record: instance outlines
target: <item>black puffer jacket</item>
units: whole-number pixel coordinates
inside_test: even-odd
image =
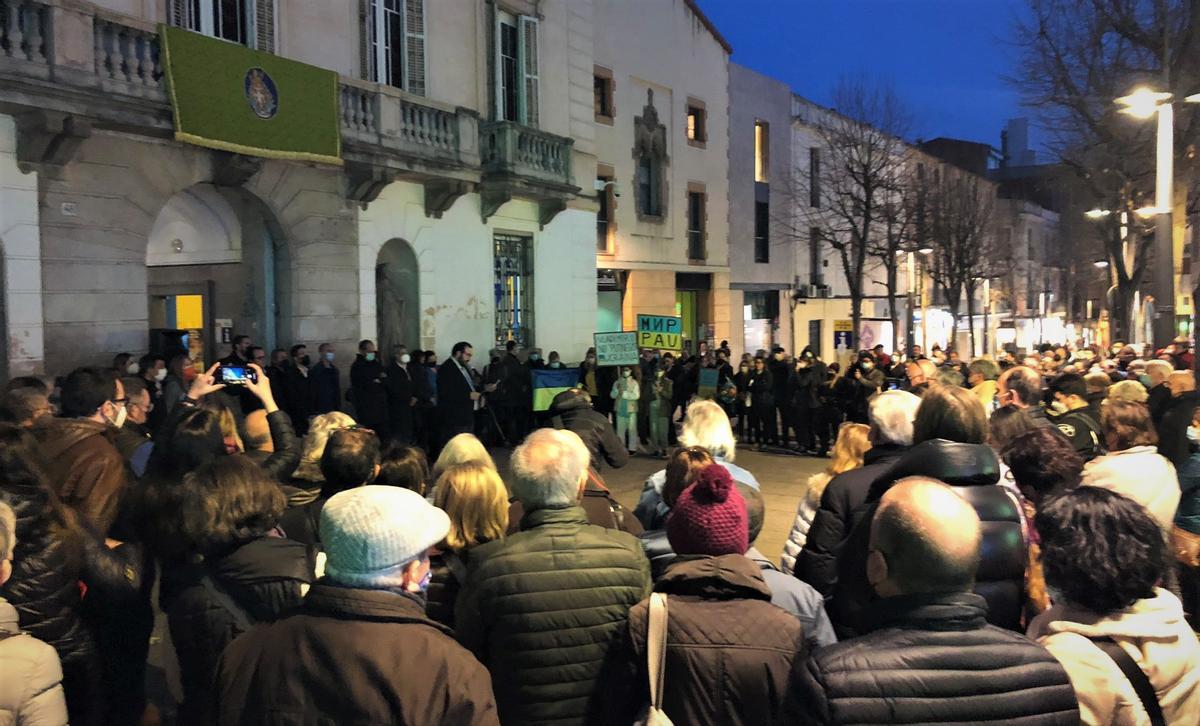
[[[806,662],[796,662],[780,720],[785,723],[890,724],[925,723],[978,723],[1079,724],[1079,715],[1074,691],[1065,670],[1045,648],[1021,635],[986,624],[984,600],[971,592],[946,594],[902,596],[876,602],[866,614],[870,634],[817,650]]]
[[[838,635],[855,635],[862,632],[861,612],[876,596],[866,577],[870,524],[881,496],[899,479],[917,475],[935,478],[953,487],[976,510],[982,525],[981,561],[976,579],[975,592],[987,600],[987,620],[994,625],[1016,631],[1021,631],[1020,618],[1023,601],[1026,549],[1017,500],[1010,491],[999,485],[999,461],[993,450],[985,445],[959,443],[936,439],[914,446],[887,471],[873,482],[865,504],[853,516],[853,528],[838,560],[838,586],[830,611],[838,614]]]
[[[226,645],[247,629],[239,620],[251,623],[272,622],[302,602],[301,585],[314,580],[304,544],[279,537],[266,536],[253,540],[225,556],[203,564],[186,565],[184,571],[174,574],[185,583],[166,606],[168,623],[179,663],[185,702],[180,711],[189,723],[208,723],[208,711],[211,707],[211,685],[220,656]],[[225,605],[204,583],[205,576],[241,610],[237,613]]]
[[[621,440],[617,437],[613,426],[607,418],[593,409],[583,392],[574,389],[560,392],[553,400],[550,409],[551,420],[555,428],[559,428],[571,431],[579,435],[590,454],[590,466],[597,472],[601,471],[601,461],[606,461],[612,468],[622,468],[628,463],[629,455]]]

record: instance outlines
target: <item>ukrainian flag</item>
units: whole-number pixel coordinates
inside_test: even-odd
[[[533,393],[533,410],[538,412],[548,410],[554,397],[560,393],[577,385],[579,381],[579,370],[572,368],[563,368],[559,369],[532,369]]]

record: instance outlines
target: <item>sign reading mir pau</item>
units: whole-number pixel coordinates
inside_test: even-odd
[[[677,317],[650,315],[637,315],[637,325],[638,347],[673,351],[682,351],[682,319]]]

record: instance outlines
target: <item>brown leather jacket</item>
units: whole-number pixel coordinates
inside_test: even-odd
[[[770,603],[771,593],[757,564],[740,554],[716,557],[698,556],[680,557],[669,565],[653,589],[668,595],[668,621],[664,711],[675,724],[769,725],[776,722],[775,713],[783,699],[793,658],[805,658],[807,649],[798,618]],[[646,650],[649,598],[631,609],[623,651],[628,689],[610,691],[629,693],[624,713],[615,717],[628,724],[637,709],[649,702]]]
[[[108,533],[116,517],[120,501],[128,485],[126,463],[115,445],[116,430],[111,426],[86,419],[44,418],[31,430],[39,444],[41,463],[50,485],[66,505],[73,507],[101,536]]]

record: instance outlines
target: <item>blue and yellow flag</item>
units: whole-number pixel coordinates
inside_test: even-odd
[[[579,370],[572,368],[563,368],[559,369],[536,369],[532,371],[533,391],[533,411],[544,411],[548,410],[554,397],[560,393],[577,385],[579,380]]]

